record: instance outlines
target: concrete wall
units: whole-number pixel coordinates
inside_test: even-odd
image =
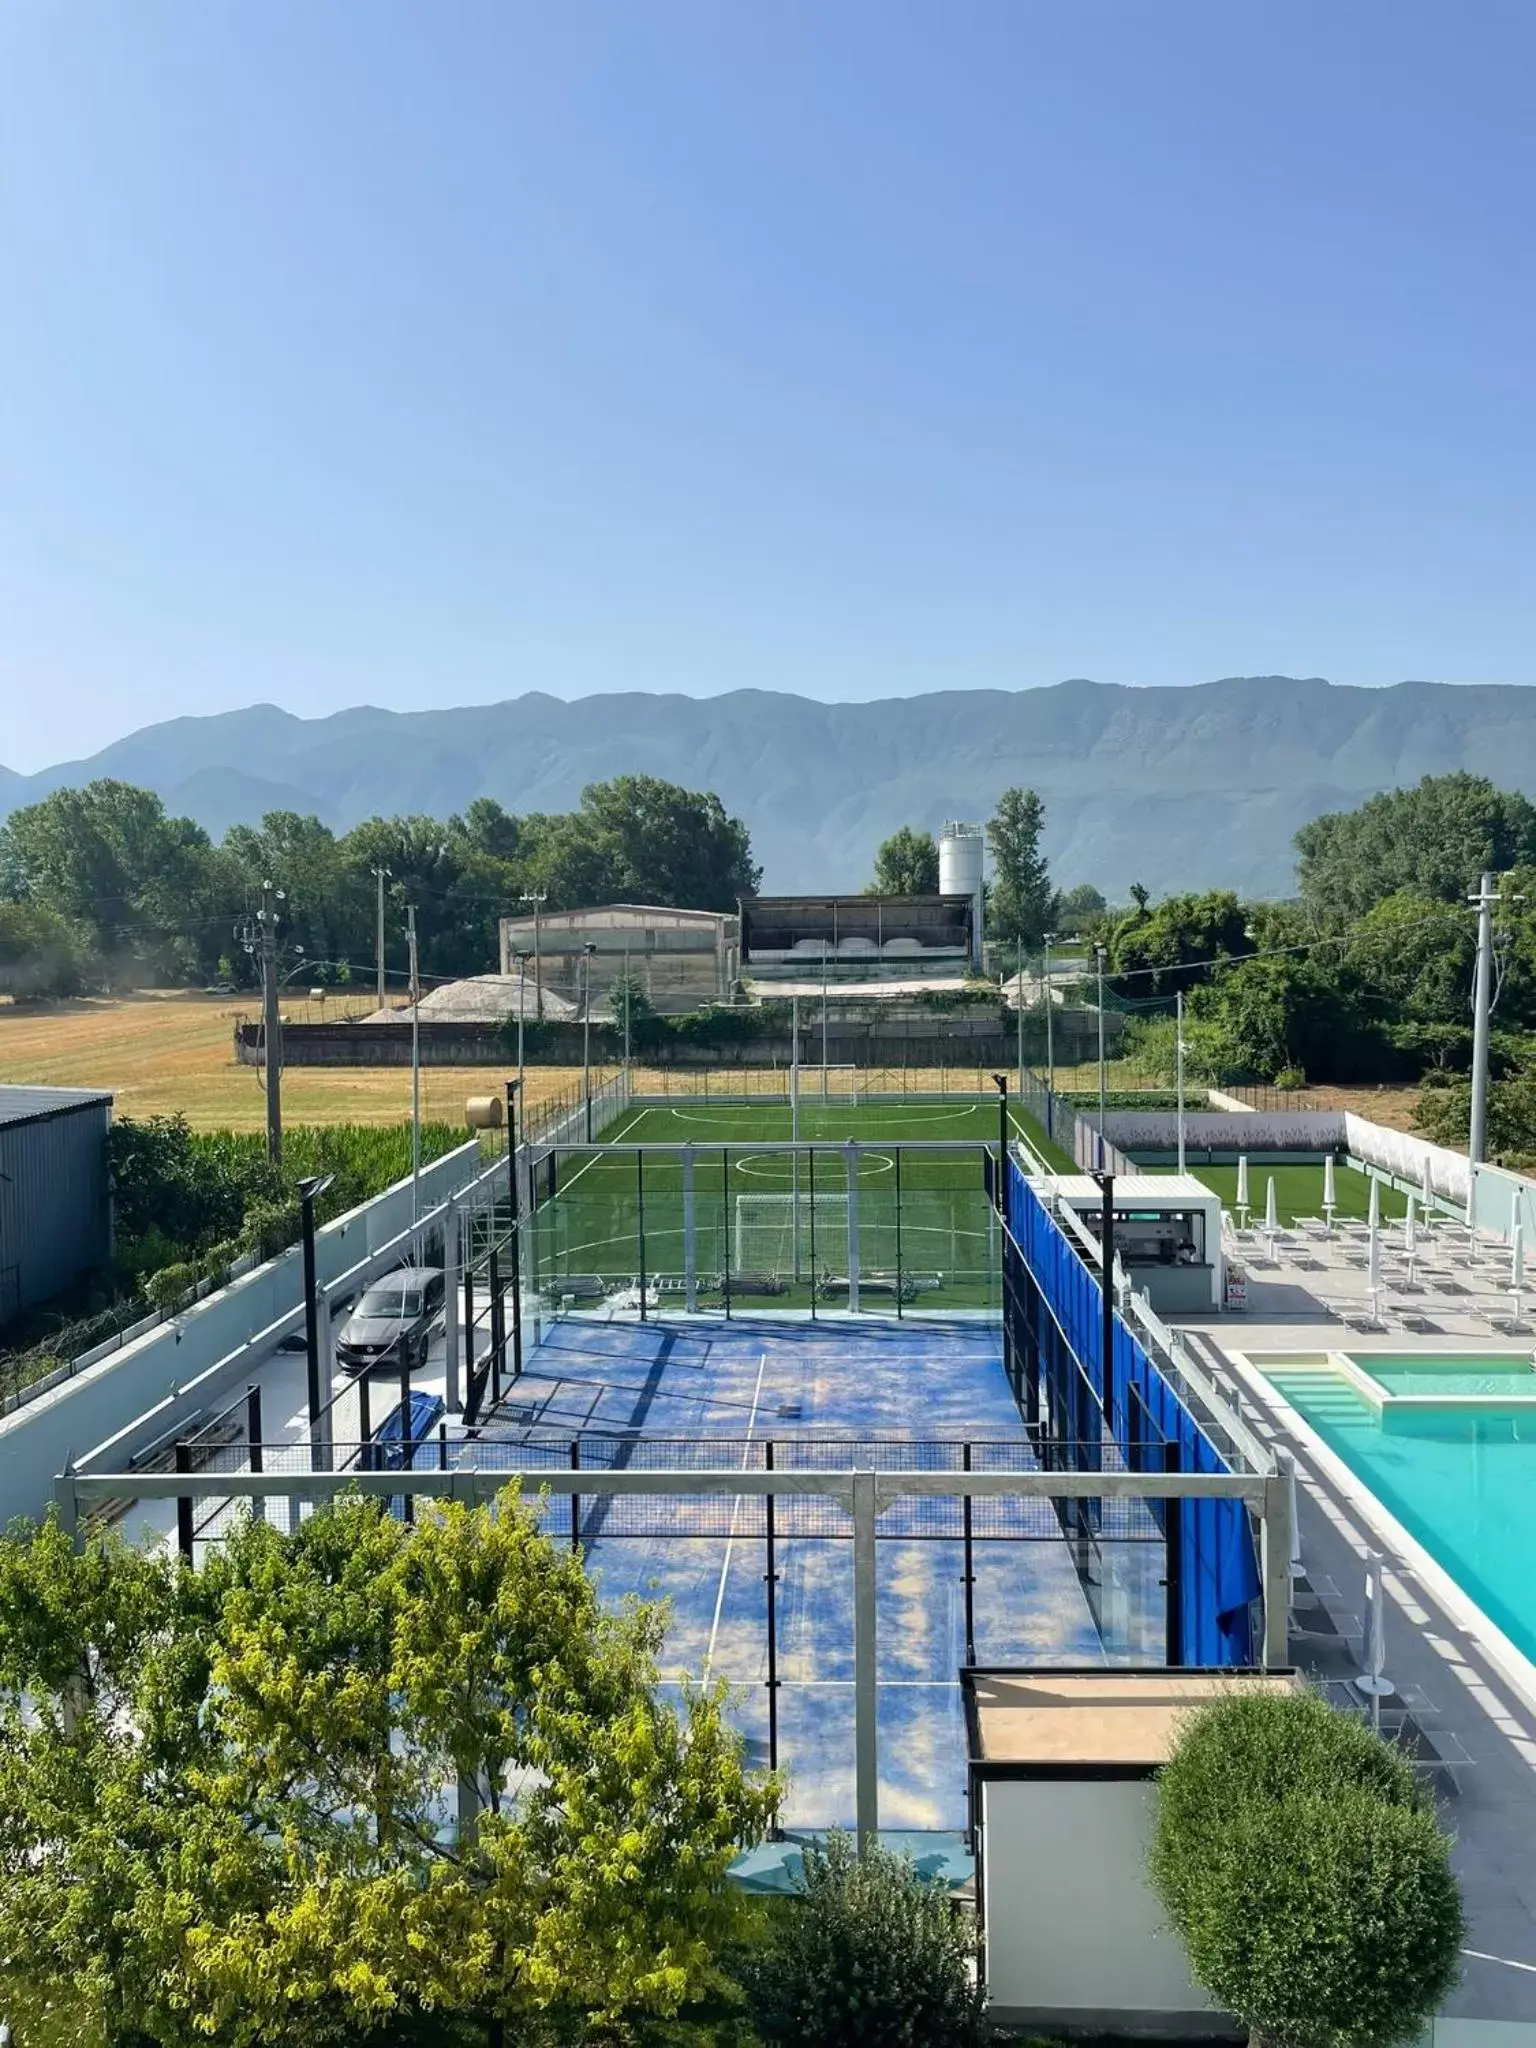
[[[296,1328],[302,1316],[302,1256],[297,1246],[252,1271],[0,1420],[0,1523],[16,1514],[38,1516],[52,1497],[52,1480],[72,1457],[75,1461],[259,1334],[288,1319]],[[349,1269],[411,1225],[412,1187],[409,1178],[326,1226],[317,1235],[317,1272],[322,1285]],[[423,1213],[469,1182],[480,1168],[479,1148],[471,1142],[422,1169],[419,1207]],[[243,1362],[229,1368],[229,1388],[213,1382],[185,1405],[189,1413],[221,1390],[227,1399],[235,1381],[249,1367]],[[174,1414],[160,1428],[183,1419]]]

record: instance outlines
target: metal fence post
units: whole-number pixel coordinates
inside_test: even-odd
[[[1291,1595],[1290,1568],[1293,1544],[1291,1488],[1286,1473],[1278,1472],[1265,1478],[1261,1525],[1261,1573],[1263,1588],[1263,1666],[1267,1669],[1283,1667],[1288,1663],[1288,1620]]]
[[[252,1383],[247,1387],[246,1408],[247,1455],[248,1468],[253,1473],[261,1473],[264,1469],[264,1449],[262,1441],[261,1389],[258,1383]],[[265,1519],[265,1500],[258,1494],[251,1499],[251,1511],[253,1520]]]
[[[457,1204],[450,1202],[444,1218],[444,1275],[445,1405],[450,1413],[459,1414],[462,1410],[462,1385],[460,1353],[459,1308],[460,1213]]]
[[[571,1495],[570,1516],[570,1531],[571,1551],[576,1554],[580,1554],[580,1520],[581,1514],[580,1495],[573,1491]],[[580,1439],[573,1436],[570,1446],[569,1460],[571,1471],[580,1469]]]
[[[176,1502],[176,1514],[178,1549],[181,1557],[189,1562],[193,1559],[194,1540],[193,1499],[189,1494],[178,1494]],[[179,1474],[190,1474],[192,1468],[190,1445],[184,1440],[177,1440],[174,1449],[175,1470]]]
[[[501,1398],[501,1383],[505,1341],[504,1326],[505,1306],[500,1283],[499,1266],[494,1238],[495,1223],[493,1211],[491,1225],[493,1236],[488,1255],[488,1283],[490,1296],[491,1350],[491,1403],[494,1408]]]
[[[686,1142],[682,1150],[682,1193],[683,1259],[686,1309],[691,1313],[697,1309],[697,1287],[694,1198],[694,1145]]]
[[[970,1493],[962,1495],[964,1620],[965,1626],[965,1662],[974,1668],[976,1662],[974,1602],[973,1503]],[[966,1473],[972,1471],[972,1445],[968,1442],[962,1446],[962,1468]]]
[[[874,1843],[878,1830],[878,1663],[877,1612],[876,1477],[872,1469],[852,1472],[855,1709],[856,1797],[857,1840],[861,1853]]]
[[[1185,1646],[1183,1638],[1183,1501],[1178,1498],[1164,1498],[1165,1575],[1165,1663],[1170,1669],[1182,1666],[1185,1660]],[[1180,1453],[1177,1439],[1168,1439],[1162,1447],[1162,1469],[1167,1474],[1177,1474],[1180,1469]]]
[[[768,1726],[768,1758],[770,1772],[778,1769],[778,1700],[776,1609],[776,1590],[778,1582],[775,1547],[775,1496],[771,1493],[765,1496],[767,1657]],[[774,1470],[774,1443],[770,1440],[765,1445],[765,1470]]]
[[[639,1295],[639,1315],[642,1323],[647,1320],[646,1297],[646,1265],[644,1199],[644,1154],[637,1146],[635,1154],[636,1173],[637,1227],[637,1243]]]
[[[361,1470],[372,1469],[371,1439],[372,1435],[370,1386],[368,1374],[365,1369],[359,1373],[357,1382],[359,1398],[360,1431],[358,1465]]]

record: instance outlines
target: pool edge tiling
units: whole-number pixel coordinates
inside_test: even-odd
[[[1299,1404],[1286,1382],[1312,1370],[1365,1408],[1367,1402],[1349,1374],[1329,1369],[1330,1354],[1287,1349],[1286,1353],[1227,1352],[1232,1369],[1249,1393],[1272,1405],[1319,1474],[1352,1503],[1384,1549],[1421,1577],[1455,1621],[1478,1640],[1485,1653],[1531,1709],[1536,1710],[1536,1402],[1530,1403],[1529,1439],[1519,1436],[1521,1483],[1494,1487],[1491,1520],[1517,1507],[1514,1538],[1516,1585],[1489,1583],[1474,1551],[1468,1552],[1453,1504],[1443,1495],[1427,1503],[1405,1495],[1402,1475],[1414,1462],[1402,1455],[1404,1446],[1432,1428],[1431,1403],[1404,1396],[1395,1405],[1408,1411],[1390,1432],[1381,1429],[1382,1409],[1369,1418],[1380,1440],[1393,1448],[1372,1458],[1360,1458],[1362,1431],[1357,1417],[1347,1418],[1348,1428]],[[1489,1454],[1477,1452],[1477,1432],[1490,1427],[1490,1418],[1470,1413],[1453,1398],[1438,1404],[1454,1435],[1447,1438],[1486,1463]],[[1528,1404],[1485,1403],[1505,1415]],[[1332,1354],[1363,1366],[1370,1353]],[[1485,1476],[1479,1464],[1472,1477],[1474,1494]],[[1523,1488],[1524,1467],[1529,1464],[1531,1485]]]

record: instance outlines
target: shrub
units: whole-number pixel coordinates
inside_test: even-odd
[[[964,2048],[982,2039],[982,1998],[973,1978],[974,1940],[943,1890],[923,1879],[908,1861],[873,1847],[859,1857],[846,1836],[833,1835],[824,1852],[807,1847],[800,1899],[776,1918],[766,1944],[747,1972],[754,2020],[764,2041],[813,2048]]]
[[[1463,1917],[1447,1839],[1406,1758],[1361,1724],[1310,1695],[1237,1694],[1193,1718],[1162,1774],[1159,1816],[1148,1864],[1153,1886],[1184,1942],[1196,1981],[1249,2028],[1252,2038],[1299,2048],[1386,2048],[1416,2036],[1455,1980]]]

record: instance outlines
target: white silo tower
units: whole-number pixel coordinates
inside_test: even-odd
[[[950,821],[942,827],[939,842],[939,888],[941,894],[970,896],[973,903],[972,963],[979,968],[982,962],[984,905],[983,884],[985,838],[982,825]]]

